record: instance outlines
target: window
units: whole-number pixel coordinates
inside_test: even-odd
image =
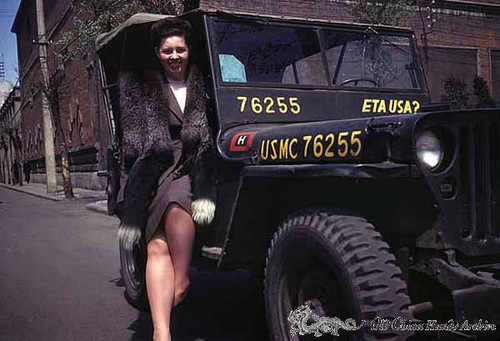
[[[219,59],[221,70],[222,78],[223,82],[241,82],[245,83],[247,80],[245,68],[244,64],[240,61],[233,55],[220,54]]]
[[[217,56],[221,72],[222,82],[256,83],[304,84],[308,85],[315,84],[328,85],[321,58],[320,47],[316,30],[307,28],[288,27],[273,25],[266,25],[234,23],[215,21],[214,28]]]
[[[431,100],[435,102],[440,102],[445,91],[443,85],[446,79],[451,75],[462,80],[469,85],[467,91],[470,93],[474,90],[469,86],[477,73],[477,63],[478,50],[469,48],[428,47],[426,52],[422,50],[422,60],[425,62],[426,74]]]
[[[493,97],[495,101],[500,102],[500,50],[492,50],[491,53],[491,75],[492,77],[491,82],[491,86]]]

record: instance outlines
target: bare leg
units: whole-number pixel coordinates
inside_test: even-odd
[[[170,341],[170,322],[171,308],[182,301],[189,285],[189,279],[188,275],[195,230],[194,223],[190,215],[177,204],[171,204],[165,213],[164,226],[165,230],[159,229],[148,243],[148,259],[146,269],[146,280],[154,330],[153,340],[158,341]]]
[[[154,330],[153,341],[170,341],[170,315],[173,302],[174,292],[174,270],[166,238],[162,229],[159,229],[149,242],[147,247],[148,257],[146,268],[146,280],[147,290],[151,311],[152,319]]]
[[[185,211],[182,207],[177,204],[172,204],[165,219],[166,225],[166,234],[173,265],[175,275],[174,306],[178,305],[184,298],[190,283],[189,280],[189,269],[195,233],[195,226],[191,215]]]

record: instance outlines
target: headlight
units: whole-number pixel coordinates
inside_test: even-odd
[[[444,156],[444,151],[440,140],[437,134],[429,130],[427,130],[420,134],[417,138],[415,146],[418,161],[430,170],[436,170],[441,164],[443,160]]]

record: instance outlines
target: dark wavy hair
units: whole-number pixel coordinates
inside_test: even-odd
[[[169,37],[174,36],[183,36],[189,48],[190,44],[191,24],[183,19],[175,18],[165,18],[156,22],[151,28],[151,43],[155,51],[157,51],[161,44],[163,40]]]

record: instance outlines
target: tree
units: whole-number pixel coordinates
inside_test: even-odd
[[[194,6],[196,6],[200,1],[180,0],[140,0],[143,5],[149,13],[168,14],[179,15],[190,9]]]
[[[2,181],[3,182],[8,184],[10,181],[10,166],[8,162],[8,145],[9,125],[3,118],[0,122],[0,149],[3,150],[4,160],[1,159],[2,154],[0,151],[0,166]],[[5,174],[3,173],[5,169]]]
[[[72,182],[71,181],[69,154],[69,149],[62,124],[60,105],[60,93],[63,87],[63,75],[62,70],[57,69],[50,77],[47,83],[42,82],[41,89],[45,95],[49,103],[52,121],[55,129],[55,137],[58,142],[61,149],[61,162],[63,186],[65,197],[69,199],[74,198]]]
[[[141,12],[145,12],[159,14],[170,14],[177,15],[181,14],[185,11],[194,8],[199,2],[199,0],[73,0],[72,4],[74,11],[74,18],[73,22],[75,27],[74,31],[64,33],[62,37],[56,43],[62,51],[63,57],[72,59],[77,58],[83,54],[91,52],[96,39],[99,34],[110,31],[122,23],[132,15]],[[74,48],[68,47],[74,44]]]
[[[473,81],[473,93],[476,98],[476,108],[482,108],[495,107],[495,102],[490,95],[490,93],[488,85],[484,79],[476,75]]]
[[[3,149],[3,156],[4,156],[3,160],[0,160],[1,161],[1,165],[0,166],[2,169],[3,175],[3,179],[4,183],[8,184],[12,182],[12,175],[11,171],[12,167],[11,162],[9,162],[9,157],[8,153],[9,149],[8,144],[9,142],[7,136],[9,135],[5,135],[5,130],[3,130],[3,133],[0,137],[0,148]],[[0,125],[0,130],[2,130],[2,128]]]
[[[19,185],[22,186],[23,184],[22,178],[21,155],[21,151],[22,145],[20,132],[18,128],[14,126],[13,122],[8,121],[9,120],[4,119],[0,121],[0,148],[4,148],[4,155],[7,157],[8,150],[11,149],[10,158],[11,163],[10,166],[6,159],[7,173],[7,174],[11,174],[12,178],[10,180],[13,184],[16,177],[19,181]],[[13,148],[14,155],[11,153]],[[15,171],[17,174],[12,173]],[[8,148],[10,144],[11,148]]]
[[[351,15],[362,23],[392,25],[403,25],[412,12],[412,4],[413,0],[354,0],[346,3],[348,11]]]
[[[21,133],[18,127],[13,127],[9,132],[10,138],[12,142],[13,147],[15,156],[15,158],[13,161],[15,164],[15,168],[14,168],[17,173],[16,175],[18,180],[18,184],[23,187],[22,161],[21,163],[22,157],[21,151],[22,145]]]
[[[443,84],[444,92],[441,99],[444,102],[449,103],[452,109],[464,109],[468,107],[469,95],[466,90],[466,83],[454,75],[449,75],[445,80]]]
[[[5,175],[4,173],[4,169],[6,161],[2,158],[2,154],[1,152],[3,149],[3,155],[6,155],[7,151],[7,148],[5,138],[3,134],[3,124],[0,120],[0,182],[7,183],[8,183],[8,179],[7,171]]]

